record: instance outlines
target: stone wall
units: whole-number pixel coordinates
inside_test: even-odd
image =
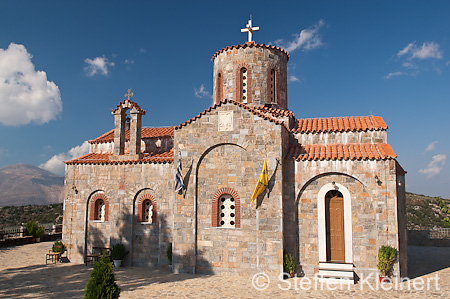
[[[84,262],[84,252],[92,253],[92,246],[109,247],[119,242],[123,242],[130,252],[124,264],[149,265],[168,264],[165,249],[167,245],[171,240],[173,192],[167,192],[173,189],[173,164],[119,164],[93,165],[66,165],[66,172],[65,181],[63,242],[68,245],[68,256],[71,261],[78,263]],[[158,211],[158,219],[156,224],[146,224],[138,223],[136,215],[137,209],[135,200],[143,192],[148,192],[156,199]],[[98,193],[103,193],[107,198],[109,205],[109,216],[107,221],[90,220],[89,201],[92,196]]]
[[[318,194],[322,187],[333,182],[349,191],[351,202],[351,224],[353,244],[352,249],[353,253],[350,261],[355,265],[355,272],[357,276],[373,272],[377,273],[377,261],[378,249],[383,245],[390,245],[399,249],[399,234],[397,204],[399,199],[397,195],[395,159],[385,161],[303,161],[295,162],[295,198],[291,196],[284,199],[286,203],[292,210],[285,210],[285,236],[297,235],[296,241],[292,238],[285,239],[286,250],[295,253],[299,265],[298,272],[310,276],[318,272],[319,252]],[[399,267],[398,262],[395,267],[395,274],[399,275]]]
[[[300,133],[294,134],[295,138],[299,144],[317,144],[352,143],[387,143],[387,134],[386,130],[382,130],[378,131],[371,131],[349,132],[336,132],[324,133],[326,132],[318,133]]]
[[[202,117],[180,128],[175,131],[175,148],[180,148],[185,172],[190,172],[186,195],[176,196],[175,213],[174,248],[174,266],[177,271],[192,271],[195,266],[197,271],[205,273],[255,273],[262,269],[270,273],[278,274],[282,266],[282,170],[283,142],[289,142],[282,139],[284,127],[263,119],[234,104],[223,104]],[[239,227],[232,228],[214,227],[213,211],[216,207],[212,204],[214,196],[222,187],[231,189],[239,196],[240,220]],[[268,168],[269,186],[263,194],[251,204],[251,197],[263,166],[265,152],[268,158]],[[227,131],[219,131],[219,116],[221,112],[232,113],[232,124]]]

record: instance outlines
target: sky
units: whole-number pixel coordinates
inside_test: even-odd
[[[178,125],[212,105],[212,57],[219,49],[247,42],[247,34],[240,32],[252,14],[253,25],[261,28],[253,37],[255,42],[279,46],[289,51],[288,74],[288,107],[299,118],[376,115],[382,117],[388,125],[388,142],[398,156],[397,160],[406,171],[406,191],[450,198],[450,141],[450,34],[449,1],[223,1],[41,1],[1,0],[0,5],[0,167],[20,163],[32,164],[59,174],[64,174],[64,162],[88,152],[88,141],[114,128],[111,109],[124,99],[124,94],[131,88],[136,102],[148,113],[143,118],[143,126],[154,127]]]

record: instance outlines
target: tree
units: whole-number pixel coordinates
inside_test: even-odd
[[[436,200],[442,212],[448,214],[446,215],[450,214],[450,209],[445,203],[442,199],[441,197],[437,197]],[[446,226],[450,226],[450,221],[449,217],[447,217],[443,219],[443,223],[444,222]]]
[[[115,282],[114,269],[113,263],[109,259],[103,256],[96,262],[95,261],[94,267],[91,273],[90,278],[86,286],[84,296],[85,299],[96,299],[100,298],[111,299],[119,298],[120,293],[120,289]]]

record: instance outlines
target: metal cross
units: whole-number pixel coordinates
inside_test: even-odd
[[[252,39],[253,31],[259,31],[259,26],[255,27],[252,27],[252,22],[251,17],[246,26],[246,28],[241,29],[242,34],[243,33],[248,32],[248,42],[252,42]]]
[[[123,96],[127,97],[128,100],[131,100],[131,97],[134,97],[134,92],[133,94],[132,89],[128,89],[127,91],[129,92]]]

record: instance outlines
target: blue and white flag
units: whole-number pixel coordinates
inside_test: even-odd
[[[178,163],[175,180],[176,180],[175,185],[175,192],[179,192],[181,190],[185,187],[183,183],[182,170],[181,155],[181,151],[179,151],[179,158]]]

